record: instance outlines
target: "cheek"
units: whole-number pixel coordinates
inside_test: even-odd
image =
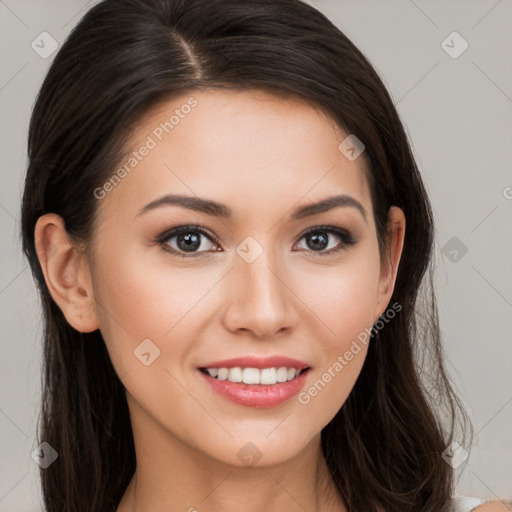
[[[302,281],[302,299],[318,317],[316,336],[320,363],[312,374],[303,392],[298,396],[298,400],[307,413],[305,417],[322,419],[324,427],[341,407],[349,395],[361,371],[367,352],[368,343],[372,343],[369,335],[373,322],[373,312],[377,297],[376,293],[379,274],[378,260],[359,252],[358,255],[329,274],[320,272]]]
[[[99,296],[109,313],[128,331],[136,337],[152,335],[160,338],[185,316],[204,293],[205,283],[201,272],[162,265],[152,265],[147,256],[134,254],[118,258],[110,258],[112,262],[105,265],[96,280],[99,286]],[[106,321],[113,320],[106,315]]]
[[[166,258],[158,254],[159,248],[153,247],[115,253],[109,250],[108,257],[103,259],[104,263],[96,268],[93,277],[93,285],[98,307],[97,312],[100,319],[100,328],[114,363],[120,374],[134,364],[133,352],[143,340],[150,339],[163,352],[172,345],[173,360],[180,361],[193,346],[194,337],[208,313],[208,291],[224,274],[212,268],[198,266],[180,266],[179,262],[167,262]]]
[[[369,251],[359,251],[350,255],[336,267],[319,266],[313,269],[314,265],[305,266],[298,271],[295,291],[300,299],[306,304],[309,310],[308,316],[311,317],[315,314],[322,333],[324,347],[330,351],[343,349],[346,343],[367,327],[371,327],[373,323],[373,313],[377,300],[379,269],[378,259]]]

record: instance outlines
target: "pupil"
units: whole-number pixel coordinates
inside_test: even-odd
[[[327,237],[325,236],[325,232],[320,234],[311,234],[309,240],[313,243],[309,245],[314,249],[324,249],[327,244]]]
[[[199,237],[196,235],[187,233],[183,235],[179,235],[178,240],[178,245],[181,249],[186,251],[192,249],[197,249],[200,245]],[[181,242],[184,242],[184,245],[181,244]]]

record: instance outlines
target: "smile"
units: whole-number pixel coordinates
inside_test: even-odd
[[[250,367],[245,368],[239,367],[228,368],[224,367],[200,368],[198,374],[209,388],[222,398],[239,405],[256,408],[272,408],[283,404],[299,393],[304,386],[306,379],[310,372],[311,368],[299,369],[287,367],[275,367],[259,369]]]
[[[252,384],[273,385],[293,380],[300,375],[303,370],[289,367],[274,367],[261,369],[248,367],[246,368],[236,367],[230,368],[222,367],[220,368],[201,368],[202,373],[208,373],[210,377],[216,378],[221,381],[228,381],[234,383],[243,383],[248,385]]]

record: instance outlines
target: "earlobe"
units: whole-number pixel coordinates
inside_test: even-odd
[[[384,313],[393,293],[404,243],[405,237],[406,220],[403,212],[398,206],[392,206],[388,213],[388,230],[389,235],[387,255],[385,260],[381,262],[381,271],[379,280],[378,303],[377,310],[382,310],[379,316]]]
[[[36,250],[48,290],[71,326],[81,332],[91,332],[99,328],[96,312],[94,308],[94,302],[88,269],[79,252],[68,236],[63,219],[59,215],[51,213],[42,216],[38,219],[35,229],[35,242]]]

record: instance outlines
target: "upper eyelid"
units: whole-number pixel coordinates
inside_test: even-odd
[[[179,235],[180,231],[187,232],[187,231],[194,232],[199,232],[200,234],[209,238],[215,243],[219,243],[216,236],[207,229],[203,227],[195,225],[180,225],[173,228],[167,230],[157,237],[157,241],[161,243],[166,241]]]

